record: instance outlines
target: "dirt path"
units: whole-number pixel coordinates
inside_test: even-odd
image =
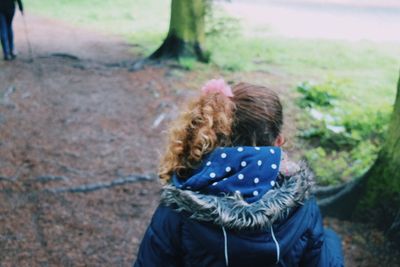
[[[216,72],[204,73],[186,72],[174,66],[155,66],[129,71],[132,62],[138,59],[127,44],[118,38],[73,27],[57,21],[36,17],[28,17],[30,38],[34,48],[34,61],[30,63],[21,17],[16,17],[16,42],[20,52],[19,59],[11,63],[0,63],[0,266],[130,266],[145,228],[158,201],[160,185],[149,177],[153,177],[163,142],[163,132],[169,119],[175,115],[178,108],[176,103],[180,103],[207,79],[220,75]],[[279,73],[236,73],[226,78],[236,81],[250,81],[271,86],[281,93],[289,114],[294,107],[290,104],[292,84]],[[97,187],[109,187],[116,184],[124,185],[88,193],[54,192],[55,189],[75,188],[79,191],[89,191]],[[293,135],[296,127],[293,117],[289,115],[286,119],[286,132]],[[374,266],[370,265],[350,265],[364,256],[353,257],[362,250],[356,246],[351,255],[348,266]],[[141,174],[147,181],[132,183],[137,178],[136,174]],[[346,243],[348,247],[353,245],[351,240]],[[77,187],[86,184],[91,186]]]
[[[27,35],[31,40],[35,56],[44,56],[59,53],[70,54],[78,57],[84,60],[90,60],[98,62],[109,63],[121,62],[134,59],[134,55],[128,50],[132,47],[125,43],[121,38],[75,27],[63,22],[37,16],[30,15],[26,15],[27,34],[25,31],[23,19],[18,11],[14,21],[14,26],[16,33],[16,42],[19,51],[26,57],[28,52],[27,41]]]
[[[158,199],[159,184],[151,181],[127,185],[113,189],[84,194],[55,194],[41,190],[76,186],[88,183],[102,185],[112,182],[130,181],[132,174],[154,174],[162,143],[162,131],[165,127],[164,120],[158,124],[160,114],[167,114],[176,109],[175,103],[179,102],[180,78],[170,74],[173,69],[155,67],[129,72],[127,63],[135,61],[135,55],[130,52],[129,46],[118,38],[78,29],[60,22],[38,17],[28,17],[31,41],[34,49],[34,62],[30,62],[21,21],[16,17],[16,42],[20,52],[19,59],[11,63],[0,62],[0,260],[0,266],[129,266],[133,259],[136,247]],[[57,54],[69,55],[60,58]],[[174,92],[167,88],[177,88]]]
[[[247,35],[270,36],[278,35],[291,38],[310,39],[320,39],[354,41],[393,42],[400,43],[400,36],[397,34],[400,23],[400,4],[396,1],[388,1],[366,0],[361,1],[353,0],[348,1],[340,0],[250,0],[239,0],[230,2],[221,2],[230,15],[241,18]]]

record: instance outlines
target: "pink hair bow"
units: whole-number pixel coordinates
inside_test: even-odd
[[[202,87],[202,91],[204,94],[211,93],[221,93],[228,97],[233,97],[233,94],[230,86],[226,84],[224,80],[222,78],[220,79],[213,79],[209,81]]]

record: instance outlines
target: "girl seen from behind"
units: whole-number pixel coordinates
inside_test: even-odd
[[[231,89],[222,79],[209,81],[202,89],[201,95],[194,99],[171,128],[167,149],[161,161],[159,175],[164,184],[161,201],[144,236],[134,267],[171,266],[207,266],[211,267],[260,266],[343,266],[343,259],[339,237],[332,231],[324,229],[320,212],[315,200],[311,195],[313,183],[312,176],[305,166],[298,165],[289,161],[282,151],[281,146],[285,141],[281,133],[283,121],[282,105],[276,93],[267,88],[244,83],[239,83]]]

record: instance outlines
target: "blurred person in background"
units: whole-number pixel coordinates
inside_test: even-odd
[[[0,37],[4,56],[4,60],[9,61],[15,59],[16,55],[14,48],[14,40],[12,26],[12,22],[14,17],[15,11],[15,2],[17,2],[19,9],[23,15],[23,5],[21,0],[0,0]]]

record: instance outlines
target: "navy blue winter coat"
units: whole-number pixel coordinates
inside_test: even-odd
[[[311,174],[304,168],[302,168],[288,178],[280,174],[276,177],[276,184],[256,201],[249,203],[239,194],[204,194],[203,190],[197,191],[189,190],[176,185],[169,185],[164,187],[160,204],[155,213],[142,241],[134,267],[248,267],[258,267],[277,266],[292,267],[303,266],[336,267],[344,266],[340,242],[336,234],[332,231],[324,229],[322,222],[320,211],[314,198],[309,197],[312,184]],[[209,186],[215,186],[219,167],[212,167],[209,161],[205,160],[198,173],[213,173]],[[222,178],[216,182],[228,181],[238,176],[238,172],[245,173],[244,177],[249,177],[248,173],[242,172],[244,168],[237,168],[230,164],[233,172],[229,179]],[[261,174],[257,174],[257,186],[262,178]],[[252,165],[252,174],[256,168]],[[220,162],[216,166],[222,166]]]
[[[21,0],[0,0],[0,13],[11,14],[13,14],[15,11],[15,3],[16,1],[21,12],[23,11],[23,5]]]

